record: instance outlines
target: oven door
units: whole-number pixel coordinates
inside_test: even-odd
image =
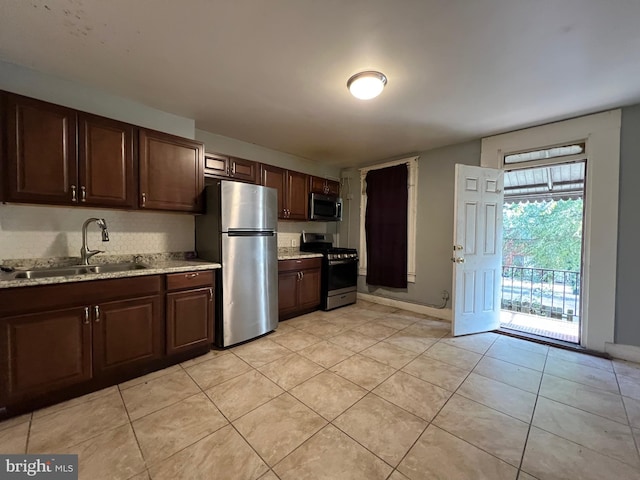
[[[358,271],[358,259],[342,259],[340,260],[336,260],[328,261],[327,270],[327,285],[328,295],[336,294],[348,291],[355,290],[357,285]]]

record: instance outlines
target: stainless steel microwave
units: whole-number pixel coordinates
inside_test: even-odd
[[[312,220],[327,221],[338,221],[342,220],[342,199],[338,197],[324,195],[315,193],[311,193],[310,196],[309,206],[310,218]]]

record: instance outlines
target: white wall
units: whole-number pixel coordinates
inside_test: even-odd
[[[225,154],[297,171],[308,174],[331,179],[338,180],[340,175],[340,168],[316,162],[289,154],[277,151],[257,145],[226,137],[201,130],[196,130],[195,134],[195,138],[205,144],[205,150],[208,152]]]
[[[418,153],[418,190],[416,248],[416,283],[409,283],[407,289],[393,289],[368,286],[364,276],[359,276],[358,291],[362,293],[425,305],[426,304],[439,305],[442,301],[442,294],[444,290],[451,292],[452,279],[451,252],[453,237],[454,172],[456,163],[479,165],[480,159],[480,140],[469,142]],[[350,169],[342,172],[346,214],[340,228],[341,245],[358,248],[360,235],[360,170]],[[398,159],[417,155],[412,153],[399,156]]]
[[[0,89],[91,113],[188,138],[195,138],[195,120],[179,116],[152,108],[141,103],[65,79],[43,73],[21,66],[0,61]]]

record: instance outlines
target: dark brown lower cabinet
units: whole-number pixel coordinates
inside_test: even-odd
[[[122,368],[131,368],[138,364],[143,364],[151,360],[160,358],[164,354],[163,343],[163,337],[164,324],[162,314],[162,298],[159,294],[154,296],[102,303],[92,306],[93,326],[93,337],[94,371],[96,375]]]
[[[0,289],[0,417],[27,411],[130,379],[207,352],[214,341],[214,271],[201,271],[27,287]]]
[[[167,293],[167,354],[169,355],[191,349],[195,347],[210,345],[213,343],[213,315],[214,309],[213,286],[197,289],[171,293]]]
[[[164,356],[164,301],[162,275],[53,285],[0,289],[0,407],[15,405],[40,399],[46,405],[48,397],[84,385],[90,390],[92,386],[98,388],[109,382],[115,383],[145,370],[155,361]]]
[[[83,306],[55,311],[13,316],[0,320],[0,343],[2,354],[2,369],[0,393],[4,401],[43,393],[92,379],[91,324],[85,319],[86,311]]]
[[[321,297],[321,258],[310,258],[308,259],[279,260],[278,292],[279,296],[279,319],[286,319],[319,309]]]

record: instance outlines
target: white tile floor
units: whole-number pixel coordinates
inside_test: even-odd
[[[86,479],[370,479],[640,479],[640,365],[610,361],[490,333],[454,338],[449,337],[450,324],[404,311],[364,302],[332,312],[317,312],[281,323],[277,331],[263,338],[229,350],[218,351],[120,385],[0,423],[0,453],[79,453],[81,478]]]

